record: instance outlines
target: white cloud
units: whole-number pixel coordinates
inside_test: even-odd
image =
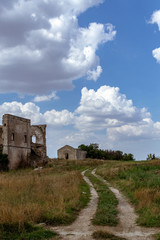
[[[40,108],[35,103],[29,102],[25,104],[18,102],[6,102],[0,105],[0,119],[4,113],[8,113],[31,119],[32,124],[47,124],[47,139],[48,151],[50,155],[55,154],[56,149],[66,144],[70,144],[76,147],[82,143],[89,144],[92,142],[98,142],[102,148],[117,148],[123,151],[125,148],[132,149],[132,144],[134,145],[134,149],[139,146],[139,143],[143,140],[152,142],[160,140],[160,122],[154,122],[151,118],[151,114],[144,108],[137,108],[130,99],[127,99],[126,95],[122,94],[117,87],[102,86],[96,91],[92,89],[83,88],[80,103],[75,111],[71,112],[66,109],[57,112],[55,109],[42,113]]]
[[[34,96],[36,97],[32,100],[35,102],[50,101],[52,99],[56,100],[57,99],[59,98],[56,96],[56,92],[52,92],[52,93],[48,95]]]
[[[97,66],[97,69],[93,70],[89,70],[88,73],[88,80],[92,80],[97,81],[97,80],[101,74],[102,73],[102,69],[101,66]]]
[[[23,104],[19,102],[13,101],[15,102],[6,102],[1,105],[0,106],[0,118],[2,118],[3,114],[11,114],[22,117],[31,119],[33,125],[34,124],[47,124],[52,126],[53,127],[61,127],[69,125],[73,123],[74,114],[69,112],[68,110],[56,111],[57,110],[46,111],[43,115],[41,112],[39,107],[35,104],[31,102],[29,102],[25,104]]]
[[[115,87],[106,86],[102,86],[96,91],[92,90],[94,89],[89,90],[86,88],[82,88],[82,95],[81,99],[80,104],[76,111],[77,115],[77,122],[76,127],[85,130],[100,129],[111,127],[115,127],[124,125],[127,123],[132,123],[141,121],[144,118],[150,117],[150,115],[145,108],[139,109],[134,106],[132,100],[128,100],[125,95],[120,93],[119,88]]]
[[[160,32],[160,10],[158,10],[154,12],[151,17],[150,23],[153,24],[157,24]],[[157,60],[158,63],[160,63],[160,48],[157,48],[153,50],[152,53],[153,57]]]
[[[88,28],[81,28],[78,24],[78,16],[89,8],[97,5],[103,2],[103,0],[61,0],[57,1],[53,0],[42,1],[36,0],[14,0],[11,4],[9,0],[4,0],[0,2],[0,33],[0,49],[1,53],[0,60],[0,83],[1,85],[0,92],[17,92],[21,94],[26,93],[41,95],[48,94],[47,92],[62,89],[72,89],[72,81],[85,76],[89,76],[89,79],[97,80],[102,70],[96,52],[100,44],[105,43],[114,39],[116,32],[111,24],[90,23]]]
[[[0,118],[2,118],[2,115],[8,113],[6,114],[11,114],[27,118],[31,118],[33,123],[35,124],[41,122],[43,122],[43,116],[40,112],[40,108],[36,105],[33,103],[29,102],[23,105],[22,103],[14,101],[15,102],[5,102],[1,105],[0,106]]]
[[[153,50],[152,53],[153,57],[157,60],[158,63],[160,63],[160,48],[157,48]]]
[[[135,123],[131,124],[126,124],[119,127],[118,127],[107,129],[108,138],[112,141],[123,140],[144,139],[153,138],[154,135],[152,133],[153,129],[155,133],[155,130],[154,125],[151,119],[144,119],[140,122]]]
[[[59,112],[55,110],[50,110],[52,111],[48,111],[44,113],[44,118],[47,124],[53,125],[56,126],[64,126],[71,125],[73,122],[74,118],[74,114],[70,112],[67,110],[63,110]]]
[[[157,10],[156,12],[155,10],[151,17],[150,23],[155,24],[157,24],[160,31],[160,10]]]

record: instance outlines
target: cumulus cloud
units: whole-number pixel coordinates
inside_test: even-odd
[[[160,32],[160,10],[158,10],[154,12],[151,17],[150,23],[153,24],[157,24]],[[153,50],[152,53],[153,57],[157,60],[158,63],[160,63],[160,48],[157,48]]]
[[[150,23],[155,24],[157,24],[160,31],[160,10],[156,10],[158,11],[154,11],[151,17]]]
[[[83,28],[78,25],[78,16],[89,8],[99,4],[104,0],[81,0],[77,1],[71,0],[45,0],[41,1],[37,0],[15,0],[11,1],[7,0],[0,2],[0,49],[1,53],[0,60],[0,76],[1,92],[14,92],[36,94],[40,95],[47,94],[49,90],[68,89],[72,88],[72,81],[87,75],[89,79],[97,80],[102,71],[96,52],[100,44],[113,40],[116,34],[114,27],[110,24],[89,23],[88,28]]]
[[[157,48],[153,50],[152,53],[153,57],[157,60],[158,63],[160,63],[160,48]]]
[[[139,141],[143,139],[144,140],[155,140],[160,139],[160,122],[153,123],[152,119],[148,118],[149,119],[144,119],[140,122],[139,122],[132,124],[128,124],[113,128],[107,129],[107,136],[110,142],[114,141],[112,142],[119,141],[134,140]]]
[[[52,92],[51,94],[47,95],[35,96],[33,100],[35,102],[50,101],[52,99],[56,100],[59,98],[56,96],[56,92]]]
[[[124,94],[121,94],[119,88],[115,87],[106,86],[102,86],[96,91],[92,90],[94,89],[88,90],[87,88],[83,88],[81,92],[82,96],[81,97],[80,106],[76,109],[77,117],[77,122],[76,127],[84,130],[101,129],[120,126],[124,125],[127,123],[132,123],[141,121],[144,118],[150,117],[150,115],[145,108],[139,109],[134,106],[132,100],[128,100]]]
[[[144,108],[137,108],[130,99],[127,99],[126,95],[122,94],[118,87],[102,86],[96,91],[92,89],[83,88],[81,92],[81,98],[79,106],[75,110],[74,112],[71,112],[66,109],[59,111],[55,109],[42,113],[40,108],[34,103],[30,102],[23,104],[19,102],[6,102],[0,105],[0,119],[4,113],[8,113],[31,119],[32,124],[47,124],[48,126],[47,141],[49,145],[49,153],[53,151],[53,147],[52,143],[54,142],[54,146],[60,147],[66,144],[70,144],[76,147],[82,143],[88,144],[92,142],[98,142],[101,147],[105,148],[113,146],[118,143],[133,141],[138,142],[143,139],[148,140],[160,140],[160,122],[154,122],[151,117],[151,114]]]
[[[69,125],[73,123],[74,114],[70,112],[67,110],[58,111],[54,110],[54,109],[50,111],[46,111],[46,112],[42,114],[39,107],[34,103],[30,102],[23,104],[19,102],[13,101],[15,102],[6,102],[1,105],[0,106],[0,118],[2,118],[3,114],[8,113],[6,114],[11,114],[16,115],[22,117],[31,119],[33,125],[34,124],[45,124],[45,123],[53,127],[61,127]]]
[[[127,99],[126,95],[122,94],[118,87],[102,86],[96,91],[92,89],[83,88],[81,97],[80,106],[76,109],[75,114],[76,121],[75,122],[75,127],[85,134],[87,133],[89,134],[97,131],[99,135],[103,131],[106,136],[106,144],[113,145],[119,141],[126,141],[131,140],[135,141],[146,140],[153,140],[160,139],[160,122],[154,122],[151,117],[151,115],[146,108],[137,108],[130,99]]]
[[[74,114],[70,112],[67,110],[63,110],[59,112],[53,109],[53,110],[45,112],[44,114],[44,118],[46,122],[47,123],[51,125],[58,126],[64,126],[71,125],[73,123],[74,119]]]

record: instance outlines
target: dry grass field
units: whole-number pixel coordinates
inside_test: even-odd
[[[45,168],[37,170],[30,169],[6,172],[1,172],[0,175],[0,239],[8,240],[11,234],[13,239],[41,239],[39,235],[32,237],[29,235],[23,235],[28,231],[36,231],[27,225],[29,224],[33,225],[39,223],[44,223],[52,225],[70,224],[74,220],[81,209],[85,207],[89,200],[90,195],[89,186],[84,181],[81,175],[81,171],[91,166],[91,165],[96,166],[102,162],[89,160],[87,161],[52,161]],[[18,235],[13,236],[13,232]],[[47,237],[42,237],[42,239],[47,239]],[[41,230],[35,230],[39,232]]]
[[[79,187],[82,182],[82,178],[79,172],[72,171],[63,174],[53,175],[50,170],[49,172],[46,168],[42,173],[33,171],[10,174],[1,174],[0,177],[0,224],[9,223],[18,223],[19,227],[23,226],[25,222],[32,222],[34,223],[44,221],[53,221],[57,219],[63,219],[63,217],[67,217],[67,208],[76,208],[81,192]]]

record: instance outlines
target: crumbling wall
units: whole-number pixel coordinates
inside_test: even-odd
[[[15,169],[19,167],[20,165],[24,166],[28,164],[28,155],[29,157],[31,151],[30,132],[30,120],[28,119],[23,118],[15,116],[9,114],[5,114],[3,117],[3,153],[8,154],[9,162],[10,160],[9,168],[11,169]]]
[[[0,128],[0,150],[2,150],[4,154],[8,154],[9,164],[9,168],[12,169],[16,169],[19,167],[31,166],[34,165],[32,161],[32,160],[37,162],[43,160],[46,156],[46,125],[35,125],[31,126],[30,124],[30,120],[12,115],[8,114],[4,114],[6,115],[3,115],[3,124]],[[32,136],[35,136],[37,142],[33,143],[32,144]],[[34,159],[35,160],[31,159],[31,152],[35,153],[34,154]]]
[[[47,153],[46,152],[46,125],[32,125],[31,128],[31,148],[34,153],[42,159],[44,159],[45,158]],[[33,137],[35,137],[35,144],[32,140]]]

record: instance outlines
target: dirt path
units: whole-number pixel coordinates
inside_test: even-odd
[[[67,240],[92,240],[92,238],[91,236],[94,230],[94,228],[91,223],[91,219],[92,219],[96,211],[98,200],[98,195],[94,188],[92,184],[87,177],[84,176],[85,170],[82,174],[85,181],[89,184],[91,193],[91,198],[89,203],[88,206],[81,211],[80,214],[76,220],[72,225],[68,226],[52,227],[51,230],[53,230],[59,233],[62,237],[62,239]]]
[[[95,174],[95,170],[93,170],[92,173],[94,176],[98,178],[106,184],[111,190],[115,195],[119,202],[118,206],[119,216],[119,222],[118,226],[114,227],[102,226],[93,226],[91,221],[96,211],[98,200],[98,196],[92,184],[87,177],[84,176],[84,172],[82,173],[85,181],[90,185],[91,191],[91,197],[89,205],[84,209],[80,213],[77,219],[73,224],[69,226],[51,227],[50,229],[59,233],[61,237],[57,239],[70,240],[93,240],[92,235],[93,231],[100,231],[98,230],[106,231],[120,237],[124,237],[128,240],[151,240],[155,239],[151,236],[154,234],[160,232],[160,229],[150,228],[145,228],[137,226],[135,222],[137,217],[132,206],[128,203],[124,196],[116,189],[110,186],[104,179],[99,176]]]
[[[136,225],[136,220],[137,216],[134,211],[134,209],[128,202],[122,194],[116,189],[110,186],[104,179],[99,176],[95,174],[95,170],[93,170],[92,173],[93,175],[103,181],[110,189],[115,195],[119,202],[118,207],[118,212],[119,212],[118,216],[119,220],[119,224],[115,227],[102,227],[96,226],[96,230],[108,231],[109,232],[117,236],[127,238],[125,239],[132,240],[151,240],[155,239],[152,237],[153,234],[158,233],[160,232],[160,229],[154,228],[148,228],[140,227]]]

